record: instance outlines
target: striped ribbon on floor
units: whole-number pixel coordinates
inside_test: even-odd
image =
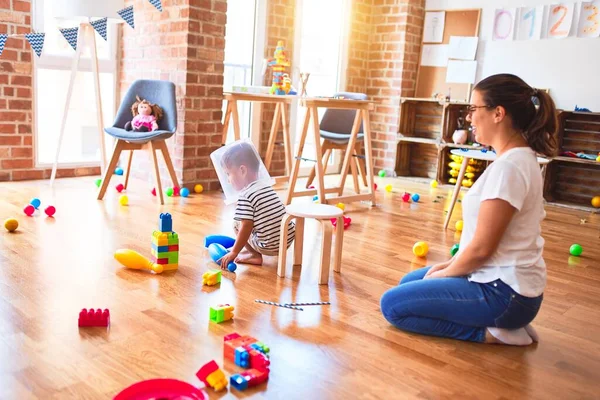
[[[284,305],[289,306],[313,306],[328,305],[332,304],[329,302],[309,302],[305,303],[284,303]]]
[[[284,304],[267,301],[256,299],[255,302],[280,307],[297,310],[303,311],[303,308],[295,306],[288,305]]]

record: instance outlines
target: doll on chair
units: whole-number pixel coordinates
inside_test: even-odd
[[[126,123],[124,128],[128,131],[145,132],[153,131],[158,129],[158,122],[163,118],[163,111],[158,105],[152,104],[146,100],[143,100],[136,96],[137,100],[132,106],[131,110],[134,117],[133,120]]]

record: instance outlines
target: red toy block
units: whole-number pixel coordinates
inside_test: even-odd
[[[179,245],[169,245],[168,248],[167,252],[169,252],[178,251],[179,249]]]
[[[213,360],[203,366],[196,374],[196,375],[206,386],[210,386],[207,381],[206,378],[211,374],[219,369],[219,367],[217,363]]]
[[[241,336],[237,333],[234,333],[224,336],[224,342],[228,342],[227,341],[239,338]]]
[[[250,367],[256,369],[260,370],[267,369],[270,364],[269,359],[261,352],[249,346],[243,346],[248,351],[250,360]]]
[[[110,323],[110,314],[108,309],[103,310],[99,309],[96,310],[92,309],[87,310],[83,308],[79,314],[78,325],[80,327],[108,327]]]
[[[235,349],[239,347],[244,347],[253,343],[257,343],[257,340],[251,337],[247,336],[238,336],[238,337],[228,340],[224,342],[224,359],[227,359],[235,363]]]

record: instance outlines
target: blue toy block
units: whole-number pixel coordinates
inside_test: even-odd
[[[169,246],[167,245],[162,246],[158,246],[154,243],[152,243],[152,249],[159,253],[169,252]]]
[[[158,229],[162,232],[172,232],[172,218],[170,214],[168,213],[161,213],[159,219]]]
[[[228,250],[222,245],[218,243],[213,243],[208,246],[208,251],[210,256],[213,261],[219,265],[221,265],[219,260],[228,253]],[[234,272],[237,268],[237,266],[234,262],[230,262],[227,267],[230,272]]]
[[[239,391],[242,391],[248,388],[248,382],[250,378],[239,374],[235,374],[230,377],[230,383],[231,387],[232,387]]]
[[[205,246],[207,249],[210,245],[214,243],[222,245],[224,248],[229,249],[234,246],[235,242],[235,239],[227,236],[221,235],[210,235],[205,238]]]
[[[243,347],[239,347],[235,349],[235,364],[239,366],[244,368],[248,368],[250,365],[249,354],[247,350],[246,351]]]

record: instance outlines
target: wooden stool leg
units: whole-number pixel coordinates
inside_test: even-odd
[[[355,157],[363,183],[365,187],[368,187],[366,171],[366,167],[365,158]],[[358,151],[357,153],[355,149],[354,155],[358,155]]]
[[[343,217],[338,217],[337,219],[335,239],[335,252],[334,271],[339,273],[341,270],[342,251],[343,247],[344,226],[344,222]]]
[[[321,224],[323,228],[323,233],[321,253],[321,257],[319,269],[319,284],[328,284],[329,278],[330,259],[331,253],[332,231],[332,225],[330,220],[321,220]],[[343,228],[343,220],[342,222],[342,230]]]
[[[156,186],[157,196],[159,197],[161,205],[164,205],[164,200],[161,182],[159,169],[156,151],[160,149],[156,146],[156,142],[153,141],[148,144],[150,150],[154,166],[154,171],[156,182]]]
[[[131,150],[128,158],[127,169],[125,173],[126,174],[125,176],[124,189],[126,190],[128,186],[128,184],[131,168],[132,161],[134,150]]]
[[[278,266],[277,275],[280,277],[285,277],[286,272],[287,254],[287,249],[288,231],[287,227],[289,223],[294,217],[290,215],[286,214],[282,220],[280,234],[280,241],[278,259]]]
[[[298,176],[300,164],[305,142],[309,124],[310,120],[310,110],[306,109],[305,115],[300,138],[297,151],[297,156],[294,160],[292,170],[284,204],[288,205],[292,202],[293,195],[295,192],[295,186]]]
[[[294,266],[302,264],[303,252],[304,223],[305,222],[305,218],[296,218],[295,240],[294,247]]]
[[[108,187],[111,178],[113,174],[120,157],[122,151],[125,146],[126,142],[122,140],[117,139],[111,160],[110,161],[108,166],[104,172],[104,175],[101,186],[99,190],[97,199],[102,200]]]
[[[166,165],[172,181],[174,188],[179,186],[177,177],[167,145],[165,139],[157,143],[157,147],[161,150]]]
[[[451,201],[446,218],[444,224],[443,229],[446,229],[451,218],[454,206],[457,200],[460,190],[463,178],[468,164],[469,158],[464,157],[455,186]]]

